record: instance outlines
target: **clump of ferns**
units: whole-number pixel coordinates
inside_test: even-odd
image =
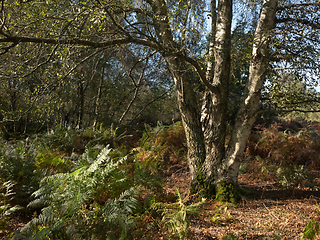
[[[175,193],[177,201],[173,203],[155,202],[151,207],[155,210],[162,213],[162,221],[165,229],[171,230],[171,238],[176,239],[187,239],[187,235],[189,226],[190,226],[190,222],[187,218],[187,214],[197,215],[198,213],[204,211],[199,207],[206,202],[206,198],[202,198],[199,202],[192,204],[187,204],[190,200],[189,194],[182,199],[180,192],[176,187]]]
[[[126,158],[114,159],[110,156],[111,149],[106,146],[100,153],[95,160],[89,165],[81,167],[70,173],[61,173],[46,177],[41,182],[40,189],[33,193],[34,200],[27,207],[42,208],[41,214],[23,227],[21,231],[25,238],[36,239],[89,239],[94,237],[103,238],[127,239],[129,229],[135,225],[134,214],[140,204],[138,200],[138,187],[134,186],[133,182],[128,180],[126,176],[126,171],[121,166],[126,160]]]

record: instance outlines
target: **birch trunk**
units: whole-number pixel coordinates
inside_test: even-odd
[[[225,151],[226,119],[228,100],[228,90],[230,70],[231,31],[232,11],[232,0],[220,0],[218,6],[218,12],[215,24],[213,21],[212,35],[216,37],[211,44],[214,48],[214,59],[215,63],[213,68],[212,55],[213,49],[210,49],[208,62],[207,75],[206,73],[207,81],[211,83],[217,91],[206,91],[204,102],[202,108],[201,118],[205,140],[206,158],[204,163],[201,167],[199,174],[204,175],[207,182],[207,187],[210,192],[214,191],[214,184],[210,183],[215,180],[215,167],[221,162],[224,157]],[[211,4],[213,20],[214,21],[216,12],[215,7],[215,1],[212,1]]]
[[[164,55],[174,80],[177,91],[177,98],[187,139],[189,168],[192,179],[191,189],[193,192],[203,190],[207,195],[212,196],[218,191],[220,186],[230,183],[232,186],[237,184],[239,167],[245,146],[259,107],[260,91],[265,78],[269,60],[268,50],[272,29],[274,28],[277,0],[264,0],[259,23],[255,33],[252,58],[250,65],[250,75],[228,147],[225,149],[226,125],[226,116],[228,108],[228,90],[230,69],[231,32],[232,10],[232,0],[219,0],[216,23],[212,28],[215,38],[211,40],[205,85],[211,87],[204,95],[201,113],[201,120],[196,97],[192,87],[188,66],[186,62],[170,52],[183,52],[183,48],[174,42],[168,18],[165,0],[149,0],[148,2],[152,8],[155,15],[154,24],[159,41],[165,50]],[[215,19],[215,1],[212,0],[213,15]],[[228,189],[234,192],[234,188]]]
[[[260,102],[261,89],[266,77],[267,70],[269,66],[269,44],[275,24],[275,16],[278,0],[264,0],[263,6],[260,14],[260,18],[255,33],[252,54],[252,59],[250,63],[249,74],[249,78],[245,88],[244,94],[231,136],[226,153],[225,159],[217,171],[216,182],[222,181],[237,183],[239,168],[248,137],[251,131],[252,126],[256,119],[257,113],[260,107]]]
[[[200,121],[200,113],[195,93],[192,86],[191,69],[186,62],[169,53],[179,53],[184,51],[180,45],[174,41],[169,22],[167,8],[165,0],[148,0],[154,14],[154,25],[159,42],[165,49],[164,57],[168,65],[168,67],[173,77],[177,92],[177,98],[179,109],[181,113],[182,121],[185,130],[188,150],[188,161],[191,178],[193,178],[197,170],[198,166],[201,166],[205,158],[205,152],[203,134]]]
[[[94,111],[94,120],[92,128],[95,129],[97,124],[99,112],[100,99],[102,92],[103,79],[104,77],[105,67],[103,67],[103,69],[99,84],[97,95],[95,100]]]

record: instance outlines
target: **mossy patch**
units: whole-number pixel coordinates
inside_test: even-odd
[[[216,189],[216,200],[217,200],[221,203],[229,202],[233,204],[237,204],[241,199],[241,190],[238,184],[226,182],[227,181],[221,181],[217,184]]]
[[[201,192],[201,196],[208,198],[214,199],[215,197],[216,192],[215,191],[215,186],[213,185],[208,181],[203,173],[198,173],[195,178],[192,182],[190,187],[190,191],[193,195],[194,194]]]

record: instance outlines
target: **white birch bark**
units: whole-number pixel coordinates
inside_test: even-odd
[[[222,164],[217,170],[216,183],[222,180],[236,183],[238,180],[238,175],[240,163],[245,149],[246,143],[260,106],[259,100],[260,102],[261,89],[266,77],[266,73],[269,66],[269,45],[275,23],[275,16],[278,0],[264,0],[263,6],[261,11],[258,25],[255,32],[252,54],[252,58],[249,70],[249,78],[245,90],[244,95],[236,120],[235,124],[227,150],[225,159]]]
[[[231,31],[232,11],[232,0],[220,0],[218,6],[218,11],[215,24],[212,29],[215,36],[214,40],[211,44],[209,51],[208,67],[206,76],[208,81],[215,87],[216,91],[206,91],[202,108],[201,118],[205,140],[206,152],[206,159],[201,169],[201,173],[204,174],[209,182],[213,181],[215,177],[215,168],[221,161],[224,157],[225,151],[226,117],[228,105],[228,90],[230,70]],[[212,8],[215,8],[215,3],[211,4]],[[214,15],[216,10],[212,9]],[[211,56],[214,51],[214,58]],[[212,44],[214,48],[212,50]]]

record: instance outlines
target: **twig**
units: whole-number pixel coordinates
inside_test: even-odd
[[[268,210],[270,215],[279,221],[280,221],[280,219],[272,213],[272,211],[266,206],[264,202],[263,203],[264,207]]]

